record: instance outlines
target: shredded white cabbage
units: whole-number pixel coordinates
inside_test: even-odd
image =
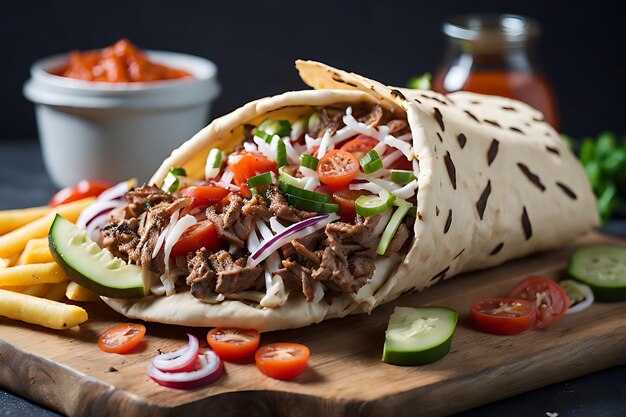
[[[331,135],[329,130],[326,130],[326,131],[323,136],[318,149],[317,152],[317,158],[320,159],[330,150],[334,149],[334,144],[331,143]]]
[[[286,137],[282,139],[285,144],[287,158],[290,164],[299,164],[300,162],[300,156],[295,150],[290,141],[288,137]]]
[[[255,153],[259,152],[258,151],[257,145],[253,143],[246,141],[243,144],[244,149],[248,152]]]
[[[174,226],[178,221],[179,215],[180,213],[180,209],[175,211],[172,215],[168,224],[159,236],[156,243],[151,256],[153,260],[156,257],[169,233],[170,233]]]
[[[277,217],[274,216],[270,218],[270,226],[274,233],[277,234],[283,232],[287,227],[281,224],[277,218]],[[251,248],[250,250],[251,254],[253,251]]]

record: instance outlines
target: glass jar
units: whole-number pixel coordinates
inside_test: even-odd
[[[558,129],[558,113],[552,89],[540,70],[534,51],[535,44],[540,34],[540,27],[535,20],[516,15],[475,14],[455,16],[448,19],[443,23],[443,31],[447,38],[447,50],[442,65],[434,75],[432,86],[434,90],[444,94],[460,90],[508,97],[522,101],[543,112],[546,121]]]

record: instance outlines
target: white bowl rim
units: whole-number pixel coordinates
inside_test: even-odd
[[[56,75],[48,71],[63,65],[67,61],[68,53],[57,54],[39,59],[32,64],[30,71],[32,78],[42,82],[56,87],[88,91],[140,91],[172,88],[201,81],[214,80],[217,75],[217,66],[207,58],[182,53],[156,50],[143,50],[151,61],[157,62],[168,65],[173,65],[167,62],[171,60],[180,61],[187,61],[188,66],[177,64],[175,66],[191,73],[192,77],[145,82],[133,82],[121,83],[80,80]],[[197,70],[192,69],[191,66],[195,66]]]

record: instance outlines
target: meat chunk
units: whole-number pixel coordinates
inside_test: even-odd
[[[158,274],[162,274],[165,270],[164,252],[160,249],[153,258],[157,240],[162,231],[169,223],[174,212],[191,204],[191,200],[187,198],[179,198],[170,202],[167,198],[160,203],[147,209],[136,218],[124,219],[111,218],[108,224],[102,229],[103,243],[114,255],[127,259],[131,262]]]
[[[380,220],[380,216],[365,217],[357,216],[355,224],[340,222],[329,223],[326,227],[326,235],[334,235],[339,240],[343,242],[346,241],[351,241],[360,244],[365,243],[370,237],[373,230]]]
[[[279,275],[283,280],[286,289],[290,291],[296,291],[301,290],[305,296],[307,301],[313,301],[315,294],[315,282],[312,277],[312,270],[290,259],[287,259],[282,261],[283,268],[275,272],[274,275]]]
[[[410,234],[409,230],[405,223],[401,223],[398,228],[394,236],[390,242],[385,252],[384,256],[390,256],[395,253],[399,251],[404,245],[408,238],[409,238]]]
[[[408,124],[407,120],[401,119],[393,119],[395,120],[391,120],[386,124],[389,129],[389,133],[392,134],[400,134],[405,133],[406,128],[407,130]]]
[[[256,194],[243,205],[242,210],[243,215],[247,217],[251,217],[260,218],[267,222],[271,218],[272,214],[266,204],[265,199],[258,194]]]
[[[317,266],[321,263],[320,259],[316,253],[310,250],[304,245],[297,240],[291,241],[291,243],[297,253],[302,257]]]
[[[215,291],[222,294],[238,293],[253,287],[257,280],[261,275],[263,271],[263,267],[259,266],[252,267],[246,266],[241,266],[246,263],[243,258],[234,261],[228,252],[222,250],[209,256],[209,260],[217,276]]]
[[[377,105],[373,107],[371,111],[365,115],[358,118],[358,121],[363,123],[369,126],[377,127],[381,120],[383,116],[383,110],[381,106],[377,104]]]
[[[167,193],[156,186],[144,184],[141,187],[128,191],[125,196],[128,202],[127,213],[128,218],[133,217],[137,218],[149,208],[154,207],[163,203],[172,203],[176,198],[172,195]]]
[[[358,281],[357,285],[363,286],[373,276],[376,267],[375,263],[376,255],[374,248],[356,253],[348,257],[348,268],[354,279]]]
[[[269,211],[275,216],[281,219],[292,222],[297,222],[316,216],[317,213],[299,210],[289,205],[280,191],[274,186],[270,186],[267,190],[267,196],[270,202]]]
[[[235,233],[232,229],[224,227],[223,214],[216,213],[214,206],[206,209],[206,215],[207,219],[214,223],[219,237],[238,247],[243,248],[244,246],[244,240]]]
[[[341,246],[341,243],[332,234],[328,236],[328,244],[323,252],[320,265],[312,274],[313,279],[319,281],[324,281],[329,288],[343,293],[356,293],[360,287],[365,284],[367,280],[355,279],[349,269],[348,260]]]
[[[223,214],[223,220],[222,220],[224,228],[230,228],[239,218],[241,214],[244,203],[242,197],[236,194],[232,194],[229,200],[229,205],[224,209]]]
[[[201,248],[194,254],[189,254],[187,264],[190,272],[186,280],[187,285],[191,286],[191,293],[193,297],[200,299],[208,298],[209,295],[215,292],[215,273],[211,268],[209,258],[210,254],[205,248]]]

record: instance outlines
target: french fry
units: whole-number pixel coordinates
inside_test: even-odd
[[[100,296],[94,292],[72,281],[68,284],[66,289],[65,296],[70,300],[84,302],[94,302],[101,301]]]
[[[43,217],[14,230],[4,235],[0,236],[0,258],[8,258],[22,252],[29,240],[46,237],[53,221],[56,213],[58,213],[74,223],[76,221],[81,211],[95,200],[95,196],[62,205],[55,208]]]
[[[38,239],[33,239],[28,241],[22,253],[15,264],[17,265],[54,262],[54,259],[50,251],[47,238],[40,238]]]
[[[7,233],[46,215],[51,209],[51,208],[47,206],[37,207],[23,209],[3,210],[0,211],[0,235]]]
[[[35,284],[37,285],[32,285],[25,287],[26,288],[22,291],[18,291],[24,294],[33,296],[43,298],[52,287],[55,284]]]
[[[62,283],[54,284],[50,284],[51,288],[47,291],[44,297],[50,300],[61,301],[65,299],[65,295],[68,283],[64,282]]]
[[[88,319],[87,313],[83,308],[76,306],[62,303],[55,301],[10,291],[0,290],[0,315],[13,319],[39,325],[53,329],[61,330],[70,328],[80,324]]]
[[[13,266],[8,268],[0,269],[0,287],[9,286],[36,285],[34,284],[58,283],[70,280],[55,261],[48,263]]]
[[[15,265],[18,259],[18,255],[16,254],[9,258],[0,258],[0,269],[7,268],[11,266]]]

